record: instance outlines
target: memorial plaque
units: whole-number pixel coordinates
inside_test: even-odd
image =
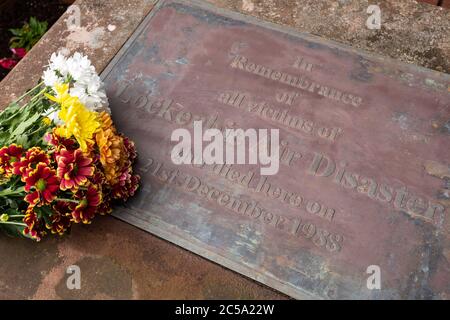
[[[143,22],[103,73],[116,125],[136,142],[139,153],[138,169],[142,176],[142,189],[127,206],[116,208],[114,216],[296,298],[341,299],[445,299],[450,297],[450,221],[449,217],[450,189],[450,113],[449,76],[389,59],[372,56],[338,44],[194,1],[162,1]],[[279,129],[280,146],[279,171],[273,175],[262,175],[260,164],[174,164],[170,154],[176,143],[170,140],[175,129],[184,128],[194,133],[194,121],[202,121],[204,129]]]

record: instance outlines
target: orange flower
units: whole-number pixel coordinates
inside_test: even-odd
[[[110,115],[105,112],[101,112],[99,117],[101,125],[94,136],[100,152],[100,161],[104,169],[106,178],[108,182],[113,183],[117,182],[119,176],[120,176],[123,165],[127,156],[123,138],[117,134],[115,127],[113,125]]]

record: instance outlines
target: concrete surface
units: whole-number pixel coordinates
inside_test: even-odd
[[[231,9],[265,19],[269,21],[293,27],[299,30],[317,35],[362,49],[366,51],[394,58],[405,62],[417,64],[435,70],[450,73],[450,10],[425,3],[419,3],[413,0],[383,0],[379,1],[367,0],[338,0],[334,1],[302,0],[285,1],[281,0],[207,0],[222,7]],[[364,26],[369,15],[365,12],[370,4],[379,4],[381,10],[382,26],[380,30],[371,30]]]
[[[149,299],[274,299],[285,298],[273,291],[169,243],[111,217],[98,218],[92,225],[73,229],[71,234],[63,238],[49,238],[40,243],[31,242],[26,239],[16,239],[0,235],[0,299],[130,299],[134,298]],[[67,277],[66,268],[75,264],[81,268],[81,290],[69,290],[66,285]]]
[[[217,299],[221,298],[282,299],[286,297],[243,277],[111,217],[101,217],[90,226],[76,226],[70,235],[63,238],[50,238],[40,243],[33,243],[27,240],[12,239],[0,234],[0,299],[95,298],[107,299],[124,298],[194,299],[199,298]],[[409,0],[398,1],[392,0],[378,1],[382,7],[383,26],[381,30],[368,30],[365,26],[369,1],[345,0],[333,1],[319,0],[276,1],[272,0],[207,0],[220,6],[286,25],[373,52],[441,71],[450,72],[450,10]],[[4,108],[7,103],[37,82],[51,53],[63,47],[72,52],[77,50],[88,54],[99,72],[103,69],[154,4],[152,0],[79,0],[75,3],[81,9],[81,25],[69,31],[66,20],[74,15],[66,13],[31,51],[0,84],[0,109]],[[82,272],[82,291],[69,291],[65,285],[67,277],[66,268],[73,264],[80,265]]]

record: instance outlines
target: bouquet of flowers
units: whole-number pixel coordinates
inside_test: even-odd
[[[135,193],[140,179],[138,175],[134,174],[132,166],[137,156],[134,143],[116,130],[112,121],[107,99],[102,82],[88,58],[79,53],[69,57],[55,52],[51,57],[48,67],[43,73],[42,82],[12,103],[0,115],[0,229],[14,235],[22,235],[38,241],[47,234],[55,234],[62,235],[70,230],[72,224],[82,223],[89,224],[96,216],[110,213],[113,201],[125,201]]]

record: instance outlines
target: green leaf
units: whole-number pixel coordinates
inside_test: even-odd
[[[10,32],[15,36],[20,36],[22,34],[22,30],[20,29],[9,29]]]
[[[35,28],[38,23],[35,17],[30,17],[29,22],[29,24],[31,28]]]
[[[24,237],[23,231],[25,227],[25,226],[16,225],[10,224],[0,224],[0,229],[4,231],[7,234],[14,237]]]
[[[10,208],[9,210],[14,210],[14,211],[18,209],[19,206],[16,200],[10,198],[6,198],[6,201]],[[11,213],[6,212],[9,214]]]
[[[34,17],[30,17],[29,22],[24,24],[21,28],[12,29],[8,30],[15,36],[10,39],[10,46],[14,48],[21,47],[25,48],[27,51],[31,49],[34,44],[39,41],[39,40],[47,30],[48,23],[46,21],[40,22]]]
[[[20,135],[19,134],[16,138],[16,144],[20,145],[24,147],[26,147],[28,143],[28,136],[24,134]]]
[[[0,126],[2,126],[4,125],[6,121],[10,120],[14,115],[17,115],[20,108],[20,106],[19,105],[15,103],[11,103],[4,111],[0,113]]]
[[[16,189],[8,188],[0,190],[0,197],[4,197],[19,196],[17,195],[22,196],[24,193],[24,189],[25,188],[21,187]]]
[[[51,218],[51,217],[53,214],[53,212],[49,206],[44,206],[35,208],[35,209],[38,219],[43,219],[47,225],[52,223]]]
[[[32,116],[27,120],[23,122],[21,122],[11,134],[14,137],[23,134],[27,128],[34,124],[39,118],[40,116],[40,114],[35,114]]]

